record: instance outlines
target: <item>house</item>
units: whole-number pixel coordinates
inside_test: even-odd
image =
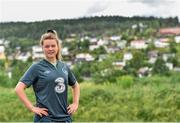
[[[114,53],[120,50],[120,48],[113,46],[105,46],[105,49],[107,53]]]
[[[173,64],[168,62],[169,63],[164,64],[168,67],[169,70],[173,70]]]
[[[175,56],[175,54],[173,53],[166,53],[162,55],[163,60],[166,61],[170,58],[174,58]]]
[[[97,43],[97,45],[102,46],[109,44],[108,43],[108,41],[107,40],[99,39]]]
[[[81,42],[82,40],[82,42],[86,40],[90,40],[90,37],[88,36],[83,36],[85,37],[81,37],[80,40]]]
[[[180,36],[175,36],[175,41],[176,43],[180,43]]]
[[[177,72],[180,72],[180,67],[174,67],[174,69],[173,70]]]
[[[159,31],[160,35],[180,35],[180,27],[176,27],[172,28],[161,28]]]
[[[116,61],[118,62],[114,62],[111,64],[115,66],[115,68],[120,69],[124,69],[122,68],[126,65],[125,61]]]
[[[117,47],[121,48],[119,49],[124,49],[126,47],[127,41],[126,40],[122,40],[117,42]]]
[[[111,35],[110,40],[115,41],[122,39],[121,38],[121,36],[112,36]]]
[[[147,67],[143,67],[139,69],[137,73],[138,73],[138,75],[140,78],[144,76],[149,76],[150,74],[149,75],[150,69]]]
[[[0,45],[3,45],[4,44],[4,40],[2,39],[0,39]]]
[[[77,54],[76,57],[75,61],[77,62],[86,61],[94,61],[95,58],[91,55],[88,53],[79,53],[81,54]]]
[[[133,57],[132,53],[128,52],[126,53],[125,53],[123,57],[123,61],[128,61],[132,59]]]
[[[99,45],[90,45],[89,48],[90,51],[92,51],[100,47]]]
[[[66,38],[65,41],[68,42],[74,42],[75,40],[75,38]]]
[[[157,50],[153,50],[148,52],[148,56],[149,58],[153,57],[157,58],[158,56],[158,51]]]
[[[169,39],[167,38],[159,38],[161,39],[156,39],[154,42],[155,47],[160,48],[164,48],[169,47]]]
[[[21,52],[23,53],[19,52],[20,53],[16,54],[15,58],[16,60],[20,60],[24,62],[26,62],[29,58],[30,56],[31,58],[31,53],[29,52]]]
[[[148,54],[148,59],[149,57],[148,63],[153,64],[154,64],[158,57],[158,51],[154,50],[153,51],[149,51]]]
[[[41,47],[39,46],[33,46],[32,49],[32,58],[34,62],[35,60],[35,62],[40,60],[44,58],[44,55]]]
[[[97,45],[98,39],[96,38],[91,38],[89,39],[90,43],[91,44],[92,44],[96,43]]]
[[[5,60],[6,59],[5,52],[5,47],[1,45],[0,46],[0,60]]]
[[[99,57],[98,61],[100,62],[106,59],[107,57],[107,55],[105,54],[100,54]]]
[[[108,44],[108,42],[104,40],[100,39],[98,41],[92,42],[91,43],[90,47],[89,45],[89,50],[92,51],[95,49],[99,48],[100,46],[104,46]]]
[[[132,42],[131,40],[130,46],[131,48],[140,49],[145,49],[149,46],[145,43],[145,40],[133,40]]]
[[[63,47],[62,50],[62,55],[69,55],[68,47]]]

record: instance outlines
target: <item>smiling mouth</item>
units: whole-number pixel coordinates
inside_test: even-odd
[[[56,52],[49,52],[48,54],[52,55],[53,54]]]

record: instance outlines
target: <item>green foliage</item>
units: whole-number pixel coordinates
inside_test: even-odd
[[[12,87],[12,82],[11,84],[10,78],[9,80],[7,75],[4,71],[0,71],[0,78],[1,78],[0,82],[0,86],[5,87]]]
[[[154,64],[153,66],[152,73],[155,74],[159,74],[163,75],[164,73],[164,75],[168,75],[169,70],[165,64],[165,62],[162,58],[158,58]]]
[[[170,43],[170,52],[173,53],[177,53],[176,45],[177,45],[175,42],[175,41],[171,42]]]
[[[25,108],[16,95],[14,89],[12,88],[4,88],[0,86],[0,91],[1,89],[0,96],[1,100],[0,101],[0,111],[1,109],[0,116],[0,121],[3,122],[9,122],[11,121],[16,122],[14,121],[19,122],[23,122],[32,121],[33,119],[33,114],[31,113]],[[28,89],[26,92],[28,97],[32,102],[34,99],[32,92],[32,89]]]
[[[72,33],[77,34],[88,34],[93,35],[89,33],[94,31],[94,36],[96,36],[102,34],[110,34],[110,35],[119,33],[124,32],[127,28],[131,28],[132,25],[142,23],[145,25],[147,25],[153,29],[154,28],[177,26],[179,24],[178,19],[177,17],[171,18],[165,18],[145,17],[132,17],[110,16],[102,16],[100,17],[94,17],[74,19],[54,20],[50,20],[38,22],[32,22],[28,23],[22,22],[16,22],[0,23],[0,38],[2,38],[6,39],[9,37],[26,38],[35,40],[39,40],[41,34],[44,32],[48,29],[54,29],[58,31],[56,32],[59,32],[61,38],[63,39]],[[143,35],[147,35],[154,31],[149,30],[149,31]]]
[[[148,80],[146,84],[143,84],[140,79],[137,81],[129,88],[124,89],[124,88],[116,84],[108,83],[101,84],[85,83],[80,84],[81,88],[81,92],[80,103],[78,111],[73,116],[73,121],[78,122],[179,122],[180,120],[179,118],[180,112],[178,109],[180,108],[180,94],[179,96],[180,89],[179,82],[175,83],[171,82],[172,78],[170,78],[166,81],[163,81],[169,77],[162,78],[162,81],[158,76],[153,80],[152,78]],[[0,122],[32,122],[33,114],[26,109],[15,94],[14,89],[8,88],[0,87],[1,92],[0,95],[1,100],[0,101]],[[31,88],[28,88],[26,91],[28,98],[34,103],[35,101],[34,94]],[[69,103],[72,102],[72,98],[71,91],[69,91]],[[153,83],[157,83],[158,80],[160,84],[150,84]],[[129,78],[127,75],[125,78]]]
[[[132,86],[134,82],[133,77],[128,75],[124,75],[126,76],[121,76],[117,78],[116,79],[116,83],[120,85],[124,88],[128,88]]]
[[[32,63],[30,62],[25,62],[27,63],[20,61],[14,60],[12,64],[13,68],[12,66],[12,79],[10,80],[12,84],[11,83],[11,87],[13,87],[18,83],[20,79],[28,68],[29,68]]]
[[[104,47],[103,46],[99,46],[101,47],[94,49],[91,53],[95,55],[106,54],[107,54],[107,53]]]

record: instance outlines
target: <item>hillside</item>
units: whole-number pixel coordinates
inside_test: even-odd
[[[145,17],[131,17],[111,16],[104,16],[100,17],[82,18],[77,19],[73,19],[55,20],[50,20],[35,22],[28,22],[30,23],[22,22],[16,22],[0,23],[0,39],[5,38],[3,39],[7,39],[11,37],[22,38],[32,39],[37,40],[42,33],[46,30],[51,28],[57,30],[57,32],[59,32],[61,38],[63,39],[67,37],[71,34],[86,35],[91,35],[95,36],[100,35],[116,34],[121,33],[126,30],[130,28],[131,28],[131,26],[135,24],[142,23],[147,26],[152,28],[156,28],[157,29],[161,27],[171,27],[178,26],[179,22],[177,17],[173,18],[165,18]]]

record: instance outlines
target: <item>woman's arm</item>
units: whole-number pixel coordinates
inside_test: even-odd
[[[72,85],[73,102],[73,103],[69,105],[67,109],[68,109],[68,113],[71,114],[75,113],[77,111],[79,103],[80,91],[80,87],[77,81],[73,87]]]
[[[44,108],[34,107],[30,100],[28,99],[26,94],[25,91],[26,86],[23,82],[19,82],[16,86],[15,91],[17,95],[22,102],[26,107],[28,109],[32,112],[33,112],[41,116],[44,115],[48,116],[46,115],[48,115],[47,110],[48,109]]]

